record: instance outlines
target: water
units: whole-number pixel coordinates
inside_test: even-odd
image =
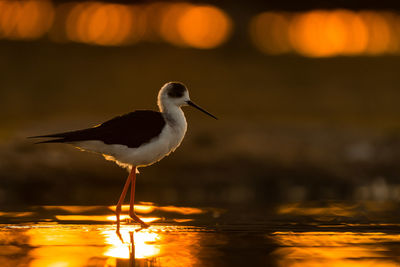
[[[158,206],[151,203],[136,206],[137,213],[146,221],[151,223],[151,228],[139,230],[138,226],[125,222],[121,229],[122,241],[115,233],[114,217],[112,211],[115,207],[95,206],[37,206],[22,210],[17,209],[1,212],[0,239],[0,266],[70,267],[75,266],[265,266],[400,266],[400,225],[398,221],[398,205],[389,203],[366,203],[362,204],[334,203],[293,204],[279,205],[275,207],[224,209],[165,206]]]

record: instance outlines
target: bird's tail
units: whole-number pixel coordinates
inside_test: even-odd
[[[46,140],[38,142],[37,143],[37,144],[44,143],[64,143],[78,141],[92,140],[95,136],[94,137],[93,131],[97,129],[95,126],[94,128],[90,128],[81,130],[65,132],[46,135],[32,136],[27,138],[46,138],[51,140]]]
[[[37,144],[50,143],[65,143],[65,139],[55,139],[51,140],[47,140],[36,142],[33,144]],[[35,138],[33,137],[27,137],[30,138]]]
[[[46,140],[33,143],[35,144],[52,143],[64,143],[66,138],[65,137],[66,133],[59,133],[55,134],[45,135],[35,136],[31,136],[27,137],[28,139],[43,138],[56,138],[54,139]]]

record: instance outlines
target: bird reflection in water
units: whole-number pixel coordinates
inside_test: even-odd
[[[142,247],[138,249],[139,249],[138,258],[136,258],[136,250],[137,250],[135,243],[135,233],[139,232],[145,228],[141,228],[134,231],[129,231],[129,242],[127,246],[129,250],[129,258],[127,259],[120,258],[116,258],[116,267],[126,267],[124,266],[135,267],[137,260],[140,266],[157,266],[157,258],[156,256],[160,251],[153,246],[149,244],[141,243]],[[142,249],[142,251],[139,250]],[[151,239],[151,234],[150,237]]]
[[[101,232],[105,239],[105,243],[108,246],[103,255],[113,262],[108,266],[150,266],[190,266],[197,262],[194,248],[198,246],[199,237],[203,229],[191,226],[180,226],[175,224],[191,222],[195,219],[186,216],[197,216],[201,214],[209,213],[212,210],[189,207],[163,206],[156,206],[151,203],[144,203],[141,205],[136,205],[135,210],[141,214],[148,215],[140,218],[147,223],[160,221],[168,225],[153,225],[148,228],[138,228],[129,224],[122,226],[118,233],[110,229]],[[121,219],[124,220],[129,220],[127,213],[129,209],[129,205],[123,205]],[[107,220],[111,221],[115,220],[115,216],[108,216]],[[181,214],[180,218],[175,216],[170,217],[173,214]],[[114,210],[116,206],[110,206],[109,209]],[[150,214],[154,216],[147,216]]]
[[[127,266],[131,267],[135,266],[136,260],[145,262],[145,266],[156,266],[148,263],[156,262],[156,256],[160,253],[160,249],[156,246],[156,241],[160,240],[159,234],[151,231],[147,231],[143,228],[139,228],[137,229],[129,229],[126,231],[120,231],[119,235],[112,231],[106,231],[103,233],[106,238],[105,243],[112,245],[105,251],[104,256],[110,257],[116,260],[115,266]],[[137,236],[135,241],[135,235]]]
[[[191,266],[198,261],[196,256],[199,239],[201,239],[201,229],[190,227],[168,226],[153,226],[144,229],[136,228],[127,227],[120,230],[122,241],[111,228],[101,233],[105,238],[106,249],[103,254],[108,260],[108,266],[122,267],[147,266]]]
[[[133,267],[136,265],[135,262],[135,246],[134,237],[134,233],[135,232],[131,231],[129,233],[130,240],[129,245],[129,256],[128,265],[129,267]],[[117,266],[121,266],[121,265],[118,260],[117,262]],[[121,260],[123,263],[125,263],[125,260]],[[120,232],[117,233],[120,234]],[[120,236],[121,238],[123,237],[121,236]]]

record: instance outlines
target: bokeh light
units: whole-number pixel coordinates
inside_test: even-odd
[[[48,31],[52,24],[54,17],[54,9],[50,1],[0,1],[0,37],[8,39],[36,39],[41,37]]]
[[[111,4],[99,2],[79,2],[71,4],[63,4],[69,7],[60,11],[59,17],[65,17],[65,30],[66,39],[71,41],[99,45],[122,45],[131,44],[142,41],[158,42],[162,40],[173,45],[181,47],[191,47],[203,49],[208,49],[217,47],[227,40],[231,32],[232,26],[231,20],[225,12],[213,6],[194,5],[189,3],[166,3],[158,2],[142,5],[133,5]]]
[[[160,25],[160,36],[166,41],[174,45],[184,47],[192,47],[202,49],[209,49],[219,46],[227,40],[232,30],[232,23],[228,15],[218,8],[208,5],[195,5],[187,3],[175,3],[167,6],[162,14],[162,19]]]
[[[256,16],[251,20],[250,25],[250,35],[252,40],[258,49],[265,53],[270,54],[280,54],[285,53],[290,51],[291,49],[288,32],[289,32],[289,17],[279,13],[269,12],[265,12]]]
[[[182,38],[187,45],[198,48],[205,49],[213,48],[225,42],[231,33],[232,25],[231,21],[227,15],[221,10],[215,7],[209,6],[196,6],[184,11],[178,22],[178,29]]]
[[[368,30],[368,44],[366,48],[365,52],[369,54],[381,54],[389,51],[389,46],[391,38],[399,38],[399,36],[392,36],[391,30],[389,24],[384,15],[374,12],[368,11],[364,11],[359,14],[367,26]]]
[[[291,42],[295,50],[301,54],[318,57],[323,56],[330,56],[339,54],[344,49],[346,42],[347,26],[341,16],[335,12],[319,11],[314,11],[296,16],[290,28],[290,36]]]
[[[192,5],[187,3],[178,3],[167,6],[162,14],[162,18],[159,27],[159,31],[162,38],[166,41],[174,45],[179,46],[185,46],[187,45],[181,34],[179,30],[179,21],[183,13],[192,8]]]
[[[400,52],[399,15],[393,12],[363,11],[358,12],[341,9],[336,10],[314,10],[306,12],[291,13],[281,12],[264,12],[255,16],[251,21],[249,27],[249,32],[254,45],[263,53],[272,55],[286,53],[297,53],[304,56],[311,57],[327,57],[343,55],[370,55],[395,54]]]
[[[93,45],[114,46],[130,45],[140,42],[165,42],[178,47],[190,47],[200,49],[213,49],[225,43],[230,37],[233,31],[233,21],[226,11],[213,5],[197,4],[186,2],[157,2],[141,4],[122,4],[94,1],[70,2],[53,5],[49,0],[0,0],[0,38],[13,40],[36,39],[48,35],[51,41],[62,42],[71,41]],[[275,55],[293,53],[309,57],[323,57],[367,55],[400,54],[400,15],[393,11],[378,11],[368,10],[354,11],[342,9],[334,10],[313,10],[302,12],[267,11],[254,15],[249,22],[249,34],[254,46],[264,54]]]
[[[224,11],[212,5],[196,5],[189,3],[173,3],[157,2],[139,5],[116,4],[96,1],[72,2],[63,3],[54,7],[49,1],[34,0],[30,1],[10,1],[0,0],[0,38],[9,39],[33,39],[41,37],[48,32],[50,40],[58,42],[66,42],[70,41],[94,45],[113,46],[129,45],[142,41],[158,42],[163,41],[179,47],[191,47],[201,49],[210,49],[219,46],[228,39],[232,30],[232,21]]]
[[[67,17],[66,26],[66,32],[68,39],[74,41],[102,45],[121,45],[129,43],[140,38],[132,38],[133,12],[128,6],[119,4],[106,4],[98,2],[83,2],[85,3],[76,4],[70,11]]]

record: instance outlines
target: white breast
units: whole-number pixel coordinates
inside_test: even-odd
[[[143,144],[137,148],[129,148],[128,146],[115,144],[109,145],[101,141],[87,141],[79,142],[72,144],[80,149],[100,153],[108,160],[114,161],[122,167],[129,167],[133,165],[139,167],[148,166],[160,160],[171,153],[179,146],[183,139],[187,129],[187,124],[183,113],[179,108],[180,114],[170,114],[172,117],[166,117],[167,122],[164,127],[159,136],[155,137],[147,143]]]

